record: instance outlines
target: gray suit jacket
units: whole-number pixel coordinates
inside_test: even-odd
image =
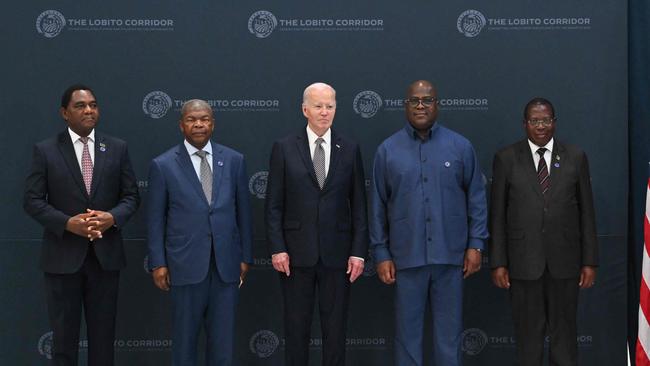
[[[490,207],[490,230],[491,236],[489,252],[490,268],[507,267],[512,279],[531,280],[541,277],[547,265],[552,278],[577,278],[583,265],[597,266],[598,261],[598,247],[596,237],[594,211],[588,163],[585,153],[578,148],[555,141],[550,164],[550,189],[544,196],[539,185],[531,152],[527,141],[523,140],[501,150],[495,154],[493,165],[493,177]]]

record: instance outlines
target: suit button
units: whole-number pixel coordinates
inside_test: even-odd
[[[432,238],[430,236],[427,240],[430,242],[431,240],[432,242]]]
[[[545,233],[547,231],[544,229],[542,229],[542,233]]]
[[[427,177],[423,177],[423,181],[425,182],[429,182],[428,181]]]
[[[427,202],[429,202],[429,198],[427,198],[429,197],[425,198],[425,202],[429,203]]]
[[[425,158],[424,156],[422,159],[422,162],[426,162],[427,160],[426,156]]]
[[[430,218],[426,218],[426,222],[431,222],[431,219]]]

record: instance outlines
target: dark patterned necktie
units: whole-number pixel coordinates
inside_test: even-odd
[[[195,154],[201,158],[200,169],[200,181],[205,195],[208,202],[211,202],[212,188],[212,172],[206,158],[207,152],[202,150],[198,150]]]
[[[88,194],[90,194],[91,190],[93,170],[93,164],[90,156],[89,149],[88,145],[89,137],[80,137],[79,139],[83,144],[82,154],[81,159],[81,169],[85,187]]]
[[[539,148],[536,153],[539,154],[540,158],[538,165],[537,172],[538,181],[540,185],[543,195],[547,192],[550,186],[549,173],[545,159],[544,155],[547,150],[546,148]]]
[[[313,157],[313,163],[318,183],[320,188],[322,189],[324,185],[326,175],[325,172],[325,153],[322,144],[325,139],[318,137],[315,142],[317,146],[316,146]]]

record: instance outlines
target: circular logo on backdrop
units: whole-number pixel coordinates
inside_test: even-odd
[[[39,340],[37,346],[39,354],[47,358],[48,359],[52,359],[53,336],[53,332],[49,331],[42,335]]]
[[[380,95],[373,91],[367,90],[359,93],[355,96],[353,103],[353,108],[355,112],[360,115],[364,118],[371,118],[378,112],[381,107],[383,103]]]
[[[477,355],[483,350],[487,343],[488,338],[485,332],[480,329],[476,328],[469,328],[464,331],[461,335],[462,342],[461,347],[462,347],[462,351],[471,356]]]
[[[66,20],[62,13],[55,10],[46,10],[40,14],[37,18],[36,23],[36,28],[38,33],[48,38],[52,38],[58,35],[63,29],[66,24]]]
[[[151,118],[158,119],[163,117],[169,110],[172,106],[172,100],[169,95],[164,92],[160,91],[152,91],[144,97],[142,104],[142,108],[145,114],[150,116]]]
[[[256,355],[260,358],[266,358],[270,356],[274,353],[277,348],[279,344],[279,338],[272,332],[268,330],[260,330],[254,334],[251,338],[249,343],[249,347],[252,353]]]
[[[259,171],[252,175],[249,181],[249,185],[248,185],[250,193],[260,199],[264,199],[266,195],[266,191],[268,178],[268,171]]]
[[[265,38],[269,36],[273,31],[277,25],[277,19],[270,11],[261,10],[256,12],[251,15],[248,21],[248,26],[249,32],[253,34],[259,38]]]
[[[459,15],[457,22],[457,28],[459,32],[467,37],[476,37],[480,33],[482,29],[486,24],[486,19],[482,13],[476,10],[467,10]]]

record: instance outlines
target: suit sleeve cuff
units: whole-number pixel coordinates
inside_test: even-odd
[[[484,251],[485,249],[485,245],[483,240],[475,238],[470,238],[468,244],[467,248],[470,249],[479,249],[480,251]]]
[[[373,253],[374,259],[377,264],[384,261],[391,260],[392,260],[392,257],[388,249],[389,248],[384,247],[374,248]]]

